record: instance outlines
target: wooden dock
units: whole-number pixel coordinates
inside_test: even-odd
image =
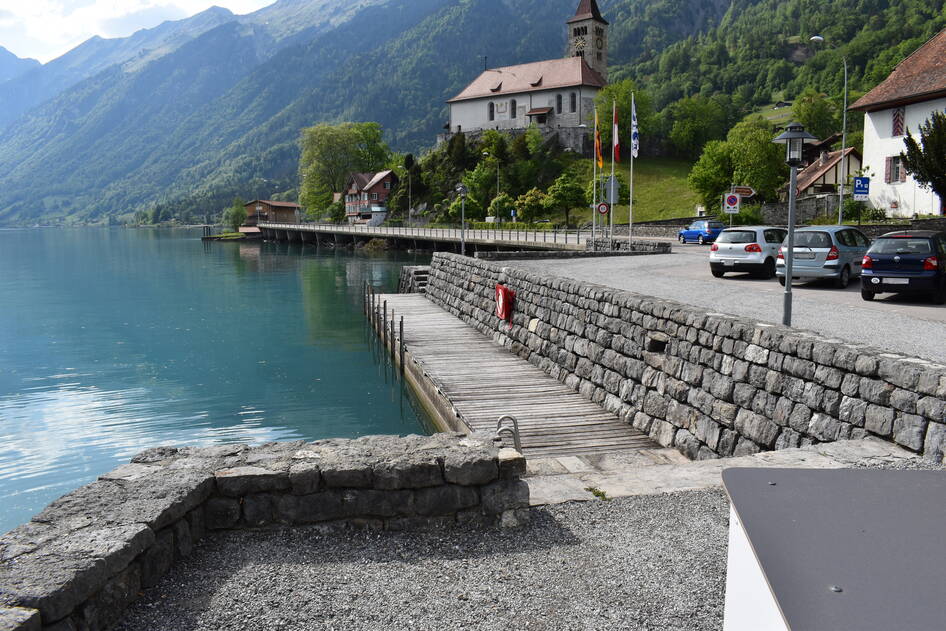
[[[494,432],[499,417],[507,413],[518,419],[523,450],[526,457],[577,456],[618,451],[659,448],[651,439],[531,364],[506,350],[479,332],[419,294],[389,294],[378,296],[379,302],[387,301],[388,317],[398,322],[404,317],[404,344],[412,359],[422,368],[424,376],[449,403],[457,417],[473,430]]]

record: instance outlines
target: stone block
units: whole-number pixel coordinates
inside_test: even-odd
[[[510,448],[500,448],[497,458],[498,474],[500,478],[506,480],[519,478],[524,476],[526,472],[527,461],[522,454],[514,449]]]
[[[857,395],[859,391],[860,382],[860,378],[857,374],[849,373],[844,375],[840,389],[843,395],[850,397],[853,397]]]
[[[878,365],[878,361],[876,357],[865,354],[859,354],[855,362],[855,369],[857,373],[864,377],[873,377],[877,375]]]
[[[342,495],[345,491],[328,490],[317,493],[299,496],[290,494],[278,496],[276,504],[277,517],[280,522],[291,524],[305,524],[337,520],[346,516],[342,503]]]
[[[771,448],[774,444],[780,430],[778,426],[770,420],[760,415],[754,413],[746,409],[743,409],[738,412],[735,422],[735,429],[742,435],[761,445]]]
[[[291,463],[288,474],[291,493],[298,495],[308,495],[318,491],[321,481],[321,471],[319,465],[315,462],[304,460],[301,460]]]
[[[734,404],[723,401],[715,400],[712,405],[710,416],[715,420],[728,427],[732,427],[738,412],[738,407]]]
[[[733,456],[736,457],[752,455],[761,451],[760,447],[752,441],[745,438],[740,437],[737,442],[733,451]]]
[[[674,446],[691,460],[696,460],[698,456],[701,445],[694,435],[687,430],[683,429],[678,429],[674,438]]]
[[[425,488],[414,491],[413,508],[416,513],[423,516],[446,515],[453,514],[460,510],[467,509],[480,504],[480,496],[477,488],[455,485],[441,485],[441,486]],[[499,485],[515,484],[514,482],[504,481],[493,483]],[[493,484],[489,486],[484,488],[492,488]]]
[[[923,453],[926,457],[938,462],[942,462],[946,448],[946,425],[939,423],[929,423],[924,442]]]
[[[342,458],[335,457],[320,461],[320,473],[326,487],[333,488],[370,488],[372,484],[372,464],[369,460],[362,458]]]
[[[631,424],[633,427],[646,434],[649,434],[653,422],[653,418],[641,412],[636,412],[633,416]]]
[[[891,393],[890,398],[890,405],[897,410],[910,414],[915,414],[917,411],[917,404],[920,397],[914,392],[898,388]]]
[[[137,564],[133,564],[115,576],[111,577],[97,592],[80,607],[78,613],[73,615],[77,623],[77,628],[99,631],[103,631],[110,628],[120,620],[124,611],[137,597],[141,589],[146,586],[143,581],[143,570]]]
[[[287,472],[281,471],[275,471],[259,467],[247,466],[216,471],[215,475],[218,493],[228,497],[242,497],[250,494],[289,489],[289,477]]]
[[[208,500],[205,509],[206,528],[210,530],[227,529],[234,527],[239,521],[241,514],[241,508],[238,500],[230,498],[215,497]]]
[[[783,449],[796,448],[800,446],[801,435],[788,427],[782,429],[775,443],[774,449],[779,450]]]
[[[668,447],[673,446],[677,428],[669,422],[657,419],[653,419],[650,426],[649,435],[652,439],[663,447]]]
[[[657,392],[650,392],[645,396],[642,408],[644,413],[655,418],[666,418],[669,401]]]
[[[737,406],[747,408],[751,407],[754,398],[757,391],[755,388],[748,384],[744,383],[737,383],[734,388],[733,397],[734,402]]]
[[[803,404],[796,404],[793,409],[789,419],[789,426],[795,431],[804,436],[808,434],[809,426],[812,416],[812,410]]]
[[[529,507],[529,486],[521,480],[501,480],[485,486],[480,489],[481,506],[484,513],[490,515],[497,515],[509,510]]]
[[[928,423],[927,419],[921,416],[912,414],[902,414],[895,419],[893,426],[893,438],[896,443],[914,451],[918,451],[922,450]]]
[[[718,447],[722,427],[710,418],[704,415],[699,415],[693,425],[693,432],[697,439],[706,445],[707,447],[715,452]]]
[[[816,366],[814,378],[818,383],[826,388],[836,390],[840,389],[845,375],[840,371],[831,367],[823,365]]]
[[[779,398],[777,402],[771,418],[776,424],[783,427],[788,425],[791,413],[795,405],[790,399],[784,398]]]
[[[868,403],[859,399],[844,396],[842,398],[839,410],[839,417],[841,421],[860,427],[864,425]]]
[[[936,397],[928,396],[918,400],[917,405],[917,413],[929,419],[934,422],[941,423],[946,422],[946,401]]]
[[[279,496],[266,493],[250,495],[243,498],[243,519],[246,525],[252,527],[258,527],[272,524],[277,522],[277,504]]]
[[[191,541],[195,543],[202,539],[207,529],[205,515],[205,507],[201,506],[187,513],[186,518],[189,526]]]
[[[449,483],[467,486],[482,485],[496,480],[500,475],[496,461],[488,451],[471,451],[449,450],[444,458],[444,479]]]
[[[341,492],[341,513],[347,518],[370,518],[375,517],[382,518],[413,514],[415,510],[412,493],[408,490],[392,491],[382,491],[370,489],[353,489]]]
[[[42,628],[41,617],[38,610],[19,607],[0,607],[0,628],[4,631],[40,631]]]
[[[190,525],[187,519],[182,519],[169,527],[173,533],[174,543],[174,554],[175,558],[182,558],[190,555],[192,551],[194,542],[191,535]]]
[[[749,362],[755,364],[767,364],[770,351],[767,349],[751,343],[747,348],[744,355],[744,359]]]
[[[813,414],[809,427],[809,434],[820,441],[825,442],[832,442],[838,439],[841,425],[839,420],[826,414],[821,413]]]
[[[864,425],[865,429],[875,434],[882,436],[888,436],[891,434],[895,413],[892,409],[878,405],[870,404],[867,408],[865,415],[865,421]]]
[[[894,385],[878,380],[864,378],[860,380],[859,393],[860,398],[864,399],[872,403],[884,406],[889,404],[891,394],[895,389]]]

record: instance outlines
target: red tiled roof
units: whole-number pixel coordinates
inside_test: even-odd
[[[606,25],[609,23],[602,18],[596,0],[581,0],[574,17],[567,21],[571,23],[588,19],[594,19]]]
[[[390,169],[375,173],[353,173],[348,176],[348,182],[346,186],[348,194],[356,194],[371,188],[376,185],[387,176],[393,173]]]
[[[946,95],[946,29],[944,29],[900,63],[886,79],[852,105],[850,109],[855,110],[873,111],[890,107],[939,98]]]
[[[607,84],[604,78],[580,57],[562,58],[487,70],[482,73],[459,94],[446,102],[450,103],[472,99],[568,87],[589,86],[601,88]]]
[[[274,208],[302,208],[299,204],[291,202],[276,201],[266,200],[254,200],[245,204],[248,207],[257,203],[266,204]]]
[[[797,174],[797,191],[800,192],[806,190],[815,182],[838,164],[841,159],[841,151],[827,152],[827,158],[823,163],[819,160],[817,160]],[[854,147],[846,147],[843,155],[848,156],[852,154],[860,160],[861,157]]]
[[[542,107],[538,108],[533,108],[525,115],[529,116],[540,115],[545,115],[551,113],[553,109],[552,107]]]

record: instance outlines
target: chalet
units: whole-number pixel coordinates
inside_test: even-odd
[[[904,140],[908,130],[918,139],[918,128],[935,112],[946,112],[946,29],[933,37],[898,65],[885,80],[853,104],[850,109],[865,112],[864,137],[864,165],[870,174],[870,204],[876,208],[885,209],[890,216],[911,216],[915,214],[943,214],[943,201],[930,190],[921,188],[906,172],[899,154],[906,151]]]
[[[829,151],[825,150],[797,175],[797,194],[798,198],[814,197],[824,195],[836,195],[841,178],[842,156],[841,151]],[[849,176],[860,171],[862,166],[861,156],[852,146],[844,149],[844,174]],[[787,184],[784,190],[788,189]]]
[[[534,123],[546,136],[557,132],[564,146],[588,154],[588,128],[594,112],[594,97],[607,83],[608,22],[601,16],[596,0],[581,0],[574,16],[567,21],[568,41],[565,58],[487,69],[457,95],[448,100],[450,120],[446,127],[449,133],[441,136],[442,141],[457,133],[478,132],[487,129],[523,131]]]
[[[297,223],[300,219],[301,206],[297,203],[266,200],[254,200],[245,204],[247,217],[243,225],[249,227],[255,227],[260,222]]]
[[[344,195],[346,214],[349,223],[365,223],[369,225],[377,225],[383,222],[387,216],[387,203],[390,196],[397,186],[398,179],[395,173],[390,170],[374,173],[355,173],[348,175]]]

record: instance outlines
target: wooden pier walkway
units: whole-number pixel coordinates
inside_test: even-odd
[[[459,418],[476,431],[495,432],[498,418],[504,414],[511,414],[518,419],[523,450],[527,457],[575,456],[627,450],[660,448],[651,439],[531,364],[506,350],[479,332],[419,294],[389,294],[377,296],[380,301],[387,301],[388,318],[393,310],[396,322],[404,316],[404,343],[411,356],[423,369],[426,376],[449,402]]]

